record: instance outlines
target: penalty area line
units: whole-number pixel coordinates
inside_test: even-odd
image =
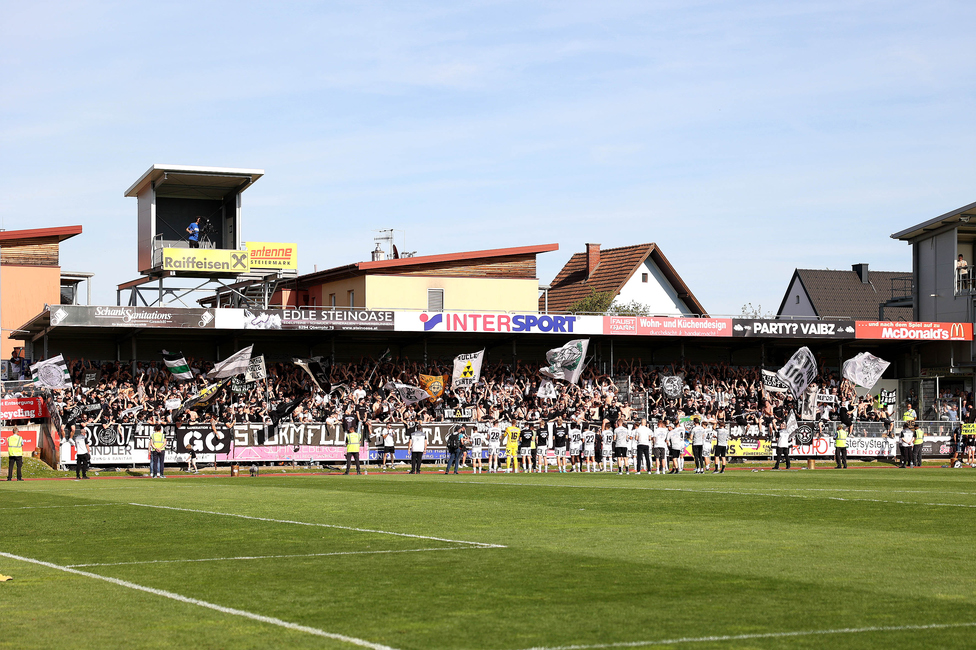
[[[388,646],[340,634],[327,632],[320,629],[289,622],[278,618],[266,616],[234,608],[227,607],[163,590],[145,586],[119,579],[100,575],[35,559],[4,552],[0,552],[0,557],[33,564],[68,573],[103,581],[127,588],[174,600],[180,602],[210,609],[222,613],[241,617],[291,630],[331,639],[374,650],[396,650]]]
[[[422,552],[445,551],[478,550],[482,547],[466,546],[464,547],[442,547],[411,549],[364,551],[357,551],[299,554],[227,557],[223,558],[183,559],[167,560],[154,560],[108,563],[73,564],[64,566],[71,568],[109,566],[118,566],[158,564],[204,562],[275,559],[303,558],[352,555],[391,554]]]
[[[607,648],[623,648],[721,642],[730,641],[787,638],[824,635],[856,634],[878,632],[920,631],[976,627],[976,621],[967,623],[914,625],[898,626],[875,626],[869,627],[763,633],[733,635],[678,638],[648,641],[622,642],[602,644],[591,644],[556,646],[545,647],[541,646],[530,648],[525,650],[595,650]]]
[[[368,533],[381,534],[450,543],[464,544],[480,548],[508,548],[503,545],[450,539],[430,536],[362,528],[330,524],[268,518],[239,514],[166,506],[135,503],[131,503],[127,505],[150,508],[164,509],[178,511],[232,517],[265,522],[329,528]]]

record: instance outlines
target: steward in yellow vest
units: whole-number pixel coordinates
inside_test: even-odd
[[[19,434],[17,428],[13,428],[13,433],[7,438],[8,452],[8,472],[7,481],[11,481],[13,476],[13,471],[15,464],[17,468],[17,481],[23,481],[22,475],[23,451],[24,439]]]
[[[362,440],[362,435],[358,432],[354,431],[346,432],[346,467],[344,475],[348,475],[350,471],[352,461],[355,460],[357,474],[361,474],[360,457],[360,447]]]

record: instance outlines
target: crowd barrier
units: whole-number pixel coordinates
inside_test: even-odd
[[[342,462],[345,452],[345,436],[338,426],[326,423],[284,423],[276,428],[260,424],[239,424],[232,427],[212,427],[208,425],[164,426],[167,443],[167,463],[184,463],[191,450],[195,451],[199,463]],[[140,466],[149,464],[149,436],[152,426],[143,424],[111,424],[83,428],[90,448],[92,464],[106,466]],[[848,455],[852,457],[883,458],[897,455],[896,438],[904,425],[897,421],[886,439],[882,422],[855,423],[848,438]],[[800,422],[800,441],[791,448],[792,457],[833,457],[836,422]],[[733,427],[729,448],[729,457],[768,458],[774,453],[775,440],[756,427]],[[951,435],[961,427],[959,422],[919,422],[920,427],[926,433],[922,456],[934,458],[951,456]],[[462,427],[469,432],[478,426],[472,423],[437,422],[423,425],[428,441],[425,461],[446,460],[446,441],[453,427]],[[373,434],[393,433],[397,460],[408,460],[406,428],[403,424],[373,425]],[[75,449],[68,441],[41,434],[37,439],[59,441],[55,460],[67,465],[75,463]],[[381,452],[375,445],[368,445],[362,456],[377,461]],[[685,454],[691,457],[691,445],[687,444]]]

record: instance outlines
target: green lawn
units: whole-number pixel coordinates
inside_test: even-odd
[[[972,542],[976,513],[976,471],[942,469],[871,469],[770,472],[732,471],[720,476],[525,475],[423,475],[207,477],[0,483],[0,572],[15,579],[0,583],[0,647],[250,648],[299,647],[485,648],[496,649],[677,645],[693,648],[903,648],[976,646],[976,560]]]

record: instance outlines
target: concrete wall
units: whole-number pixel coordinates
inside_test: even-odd
[[[4,330],[0,347],[0,358],[9,359],[14,347],[21,347],[23,342],[8,339],[9,331],[18,328],[41,312],[45,304],[54,305],[60,304],[60,268],[55,266],[23,266],[3,264],[0,271],[0,326]]]
[[[948,322],[970,322],[969,297],[954,297],[954,268],[957,255],[957,233],[955,229],[950,229],[915,244],[917,252],[917,268],[918,320],[923,321]]]
[[[642,266],[637,269],[621,290],[615,301],[616,304],[623,304],[635,301],[648,306],[652,314],[669,315],[690,315],[694,312],[678,297],[677,293],[651,258],[649,256]],[[648,275],[647,282],[642,281],[644,272]]]
[[[513,311],[537,313],[539,289],[537,279],[515,279],[372,275],[366,277],[366,307],[370,309],[404,309],[427,310],[427,288],[444,289],[444,310],[492,311]]]

